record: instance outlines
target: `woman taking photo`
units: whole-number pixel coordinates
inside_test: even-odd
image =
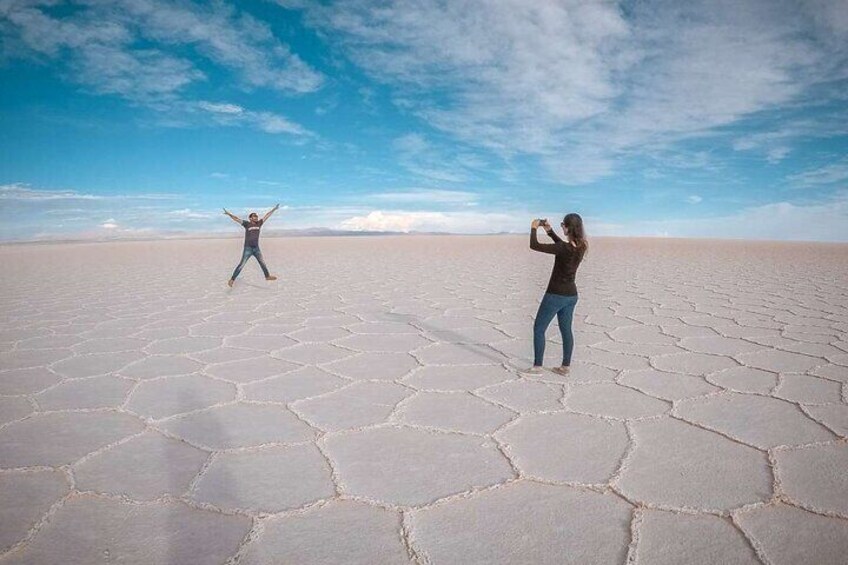
[[[588,249],[588,244],[583,226],[582,218],[577,213],[570,213],[565,216],[561,224],[566,239],[562,240],[553,230],[546,220],[534,220],[531,225],[530,249],[556,256],[549,283],[536,315],[534,326],[534,365],[528,372],[535,373],[542,372],[545,344],[545,331],[556,314],[562,338],[563,351],[562,366],[551,369],[556,373],[564,375],[568,373],[574,346],[572,327],[573,314],[578,298],[575,282],[575,274]],[[550,244],[538,243],[537,232],[538,227],[544,227],[548,235],[554,242]]]

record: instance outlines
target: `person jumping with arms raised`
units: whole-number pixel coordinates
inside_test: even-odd
[[[234,221],[240,224],[245,230],[245,234],[243,254],[240,262],[235,269],[228,283],[229,288],[233,286],[236,279],[244,266],[251,256],[255,256],[265,276],[265,279],[269,281],[277,280],[276,276],[270,274],[266,265],[259,247],[259,241],[260,229],[275,211],[280,207],[278,203],[274,208],[267,212],[263,218],[259,219],[258,214],[254,212],[249,213],[248,220],[244,221],[228,211],[224,207],[223,212]]]

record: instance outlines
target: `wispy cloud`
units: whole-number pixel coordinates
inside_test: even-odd
[[[833,184],[848,181],[848,157],[844,157],[837,162],[789,176],[787,180],[794,186],[801,188],[808,188],[816,186]]]
[[[650,220],[616,224],[610,223],[598,224],[589,219],[588,225],[595,235],[605,235],[696,237],[777,240],[832,241],[848,242],[848,191],[843,191],[819,202],[795,203],[780,201],[746,208],[734,213],[708,217],[666,220]]]
[[[450,183],[459,183],[467,181],[474,177],[471,170],[482,167],[483,163],[475,156],[468,153],[456,154],[455,150],[448,150],[433,142],[424,135],[419,133],[410,133],[397,138],[393,142],[393,147],[397,153],[400,164],[410,172],[418,176],[432,181]]]
[[[105,194],[99,195],[79,192],[72,190],[52,190],[32,188],[27,183],[12,183],[10,184],[0,185],[0,200],[28,202],[47,201],[93,201],[116,200],[172,200],[180,197],[178,195],[162,193],[112,194]]]
[[[737,151],[751,151],[763,154],[768,162],[773,164],[782,161],[791,153],[793,145],[797,144],[799,140],[824,139],[848,135],[848,116],[840,109],[844,106],[844,102],[834,104],[839,108],[835,111],[822,112],[817,115],[777,120],[777,126],[771,125],[763,131],[756,131],[737,136],[731,143],[733,149]],[[845,16],[848,17],[848,9]]]
[[[474,193],[466,191],[458,191],[435,189],[413,189],[404,191],[393,191],[368,194],[367,199],[402,204],[416,203],[429,204],[448,204],[469,206],[477,204],[479,196]]]
[[[0,185],[0,201],[6,217],[0,229],[0,239],[21,239],[21,234],[25,233],[27,238],[64,234],[74,236],[93,230],[93,234],[102,234],[105,229],[110,233],[129,233],[129,230],[148,229],[160,225],[167,216],[166,211],[174,208],[174,203],[183,197],[172,194],[142,193],[93,193],[75,190],[54,190],[37,188],[21,183]],[[179,221],[175,216],[171,221]]]
[[[766,154],[766,159],[769,163],[774,164],[778,163],[785,159],[791,152],[791,148],[784,146],[777,146],[769,149]]]
[[[213,214],[206,212],[194,210],[187,208],[183,209],[173,210],[168,212],[168,216],[177,218],[188,219],[192,220],[195,219],[209,219],[213,217]]]
[[[60,200],[96,200],[101,199],[104,197],[91,194],[85,194],[70,190],[54,190],[56,191],[33,189],[22,183],[14,183],[12,184],[0,185],[0,200],[37,201]]]
[[[415,231],[424,232],[466,233],[495,233],[516,230],[525,223],[514,215],[498,213],[440,212],[410,211],[389,211],[375,210],[366,214],[348,218],[339,223],[342,229],[358,231],[407,232]]]
[[[71,219],[71,217],[76,218],[81,217],[76,215],[80,214],[78,213],[86,212],[86,210],[82,208],[60,208],[56,209],[50,209],[43,212],[45,215],[54,216],[67,216],[59,219],[64,220]]]
[[[557,217],[552,210],[529,210],[516,207],[508,213],[482,208],[450,208],[464,197],[447,191],[392,191],[376,206],[282,206],[293,213],[275,216],[270,229],[321,227],[363,231],[476,233],[525,232],[531,217]],[[119,237],[150,236],[179,232],[226,232],[234,227],[216,209],[164,207],[160,205],[127,205],[127,200],[115,199],[70,199],[5,200],[12,218],[0,230],[0,238],[19,238],[22,231],[40,238],[71,237]],[[702,207],[696,208],[704,215],[682,219],[648,219],[616,223],[602,218],[585,216],[589,235],[701,237],[755,239],[848,241],[848,189],[829,197],[795,202],[776,201],[722,214],[711,213]],[[255,210],[261,213],[268,209],[268,204],[247,206],[243,200],[233,211],[239,215]],[[694,205],[703,201],[699,195],[692,194],[686,199]],[[23,214],[17,214],[12,205],[26,205]],[[432,196],[429,202],[422,200],[426,195]]]
[[[300,136],[306,136],[313,135],[310,131],[282,116],[271,112],[258,112],[249,114],[251,121],[262,131],[273,134],[284,133]]]
[[[65,54],[69,55],[68,78],[101,93],[116,94],[131,101],[149,103],[168,99],[191,83],[205,78],[204,73],[183,57],[172,55],[155,48],[136,49],[131,46],[137,34],[118,18],[101,18],[95,8],[82,11],[82,15],[72,18],[54,18],[48,15],[39,2],[16,2],[6,6],[2,14],[6,41],[19,40],[18,49],[46,58],[59,58]]]
[[[568,184],[587,183],[612,173],[623,157],[718,130],[760,112],[798,102],[817,85],[848,75],[848,26],[843,25],[847,8],[840,0],[821,0],[810,3],[765,0],[680,2],[671,0],[627,4],[626,10],[614,2],[509,1],[490,3],[392,0],[376,4],[367,0],[349,0],[327,4],[307,4],[309,22],[338,34],[351,58],[374,77],[395,89],[399,102],[433,126],[470,145],[487,148],[505,157],[517,154],[537,156],[553,178]]]
[[[250,112],[233,103],[187,102],[186,91],[189,86],[208,80],[207,74],[195,63],[199,58],[238,77],[236,83],[247,89],[263,87],[291,94],[309,93],[319,89],[324,81],[323,75],[307,64],[276,38],[267,24],[224,3],[171,2],[163,0],[92,0],[82,3],[61,17],[53,15],[52,2],[33,0],[4,1],[0,7],[0,28],[7,53],[66,62],[65,77],[97,93],[115,95],[164,113],[163,123],[181,124],[181,117],[172,117],[198,107],[210,114],[240,116],[240,120],[222,123],[247,124],[270,133],[306,134],[306,129],[272,112]]]
[[[160,0],[92,0],[74,10],[72,14],[61,18],[50,16],[50,2],[20,0],[5,3],[2,15],[25,46],[42,55],[57,56],[63,51],[69,53],[81,74],[78,78],[87,84],[133,98],[138,94],[134,87],[144,83],[149,94],[160,94],[176,90],[204,76],[189,60],[163,53],[174,47],[192,49],[210,61],[233,72],[247,85],[268,87],[287,92],[310,92],[320,88],[323,76],[304,62],[274,36],[268,25],[224,3],[171,2]],[[154,43],[158,49],[141,49],[135,46],[142,42]],[[137,71],[142,77],[133,77],[129,71]],[[153,85],[161,81],[158,91]],[[159,80],[146,81],[146,77]]]
[[[208,112],[217,113],[228,115],[238,115],[244,113],[244,108],[238,105],[229,103],[218,103],[203,101],[201,101],[196,104],[200,109],[208,111]]]
[[[122,11],[131,25],[137,23],[144,34],[156,41],[196,46],[198,51],[214,62],[235,72],[248,85],[274,88],[286,92],[312,92],[321,87],[324,77],[292,52],[290,48],[275,37],[268,25],[233,7],[219,2],[209,4],[186,2],[175,3],[159,0],[101,0],[99,4],[113,7],[114,12]]]
[[[283,116],[275,113],[262,111],[252,111],[233,103],[201,101],[192,106],[197,109],[211,116],[214,121],[222,125],[230,126],[239,125],[248,125],[266,133],[275,134],[288,134],[303,137],[311,137],[315,135],[305,128]],[[186,106],[192,107],[191,103]]]

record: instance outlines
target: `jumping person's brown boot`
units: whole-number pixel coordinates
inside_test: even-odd
[[[235,279],[230,279],[227,283],[227,284],[229,287],[233,287],[235,281],[233,280]]]
[[[277,280],[277,277],[273,275],[270,275],[266,277],[267,282],[268,281],[272,281]]]

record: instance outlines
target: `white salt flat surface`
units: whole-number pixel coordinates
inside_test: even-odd
[[[231,290],[225,284],[241,253],[238,239],[1,246],[0,347],[0,562],[5,563],[582,563],[807,563],[821,565],[844,563],[848,545],[848,245],[597,238],[578,275],[579,299],[575,316],[576,347],[571,375],[521,373],[532,357],[532,323],[553,258],[530,251],[525,236],[459,237],[266,238],[262,250],[278,281],[268,284],[252,261]],[[559,364],[559,338],[555,322],[548,332],[547,366]]]

